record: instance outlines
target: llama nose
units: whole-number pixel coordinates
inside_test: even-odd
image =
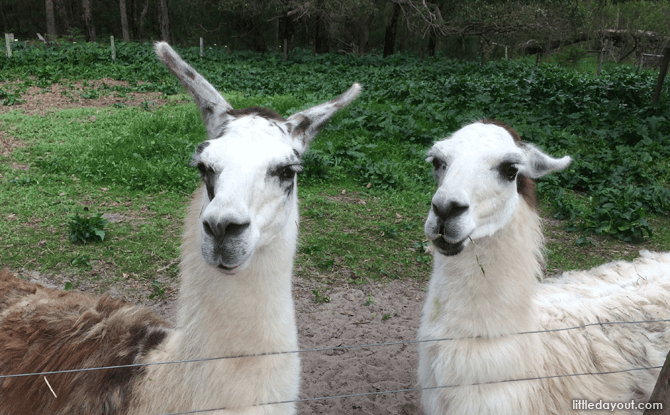
[[[218,244],[222,244],[226,238],[236,237],[242,234],[249,226],[251,222],[237,223],[232,221],[205,219],[203,222],[203,228],[206,234],[215,239]]]
[[[468,210],[469,205],[457,202],[458,201],[452,201],[442,204],[432,203],[432,208],[435,214],[443,221],[447,221],[456,217]]]

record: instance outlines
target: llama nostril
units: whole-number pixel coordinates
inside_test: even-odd
[[[225,235],[228,236],[237,236],[244,232],[249,226],[251,222],[247,222],[245,223],[240,224],[234,223],[229,223],[225,228]]]
[[[211,227],[211,226],[207,220],[204,220],[203,223],[203,228],[206,234],[212,237],[215,237],[214,233]]]
[[[454,201],[442,205],[438,205],[432,202],[432,208],[435,214],[441,219],[445,221],[452,219],[464,213],[469,207],[469,205],[461,203]]]
[[[213,223],[207,220],[203,220],[203,226],[204,232],[209,236],[221,243],[228,237],[235,237],[241,235],[249,226],[251,222],[240,223],[228,222],[224,221]]]

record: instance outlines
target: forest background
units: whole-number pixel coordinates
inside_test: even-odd
[[[121,40],[142,42],[161,39],[176,44],[195,46],[201,37],[207,46],[235,50],[283,52],[286,60],[298,48],[311,49],[313,53],[378,54],[385,56],[398,52],[409,52],[423,57],[443,53],[450,58],[482,61],[531,55],[544,59],[558,51],[568,51],[561,55],[559,64],[571,64],[591,55],[597,61],[640,63],[643,54],[656,55],[645,59],[648,65],[658,67],[670,35],[670,1],[541,0],[502,1],[480,0],[455,1],[451,0],[257,0],[0,0],[0,29],[5,33],[13,33],[16,39],[37,41],[37,32],[47,39],[83,40],[109,42],[109,35]]]

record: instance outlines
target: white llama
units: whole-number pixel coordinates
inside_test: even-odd
[[[358,83],[338,98],[283,119],[279,114],[261,107],[233,110],[223,97],[164,42],[154,46],[160,59],[193,95],[207,125],[208,140],[199,145],[191,163],[199,169],[204,185],[195,194],[186,217],[181,260],[181,288],[176,329],[170,330],[150,311],[105,297],[100,298],[80,293],[64,293],[14,279],[6,271],[0,274],[0,375],[130,364],[248,355],[298,350],[297,333],[291,287],[292,267],[296,247],[299,216],[296,189],[296,173],[301,171],[301,158],[314,137],[336,111],[355,99],[361,89]],[[58,398],[54,397],[41,377],[0,378],[0,414],[136,414],[145,415],[222,408],[226,414],[295,414],[295,404],[265,405],[261,404],[298,399],[301,367],[297,353],[51,375],[46,377]]]
[[[418,377],[420,387],[433,389],[422,391],[422,403],[427,414],[533,415],[577,413],[576,399],[627,403],[622,413],[642,413],[636,406],[648,400],[659,370],[637,370],[606,375],[557,377],[538,380],[523,380],[528,378],[617,371],[662,365],[670,344],[670,327],[669,323],[612,325],[604,324],[573,330],[528,334],[514,333],[571,327],[600,322],[670,319],[670,254],[657,254],[641,251],[641,258],[631,262],[612,262],[587,271],[570,272],[540,284],[543,241],[540,219],[536,211],[533,179],[564,168],[572,161],[569,156],[555,160],[533,146],[522,142],[514,130],[499,122],[484,120],[464,127],[447,139],[437,142],[428,153],[428,161],[432,161],[439,184],[425,226],[425,232],[434,247],[434,266],[418,334],[420,340],[447,338],[462,339],[420,343]]]

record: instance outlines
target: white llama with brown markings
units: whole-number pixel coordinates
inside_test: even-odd
[[[0,274],[0,375],[74,369],[136,363],[146,363],[245,355],[263,356],[48,375],[57,399],[40,376],[0,379],[0,414],[155,414],[223,408],[224,414],[294,414],[295,403],[262,405],[266,403],[296,400],[299,396],[300,362],[297,354],[262,355],[268,353],[298,350],[291,282],[299,219],[295,174],[301,171],[301,158],[314,137],[336,111],[351,102],[362,90],[357,83],[340,97],[284,119],[273,111],[258,107],[236,110],[203,78],[163,42],[154,46],[160,59],[192,94],[207,124],[208,139],[199,146],[191,163],[199,169],[204,185],[195,195],[186,216],[181,262],[181,288],[176,329],[170,330],[153,312],[115,300],[81,293],[67,293],[13,279],[6,271]]]
[[[428,153],[439,183],[425,226],[425,232],[434,246],[434,265],[418,334],[420,340],[447,338],[461,339],[420,343],[418,377],[420,387],[432,389],[422,391],[422,403],[427,414],[532,415],[577,413],[572,400],[581,399],[628,404],[614,413],[641,413],[638,404],[647,402],[660,370],[626,370],[643,367],[661,366],[670,346],[670,323],[612,325],[604,324],[573,330],[527,334],[514,333],[571,327],[602,322],[670,319],[670,255],[641,251],[641,257],[632,262],[616,261],[585,271],[570,272],[540,283],[543,242],[540,219],[536,211],[533,179],[564,168],[571,162],[570,156],[554,160],[534,146],[522,142],[514,130],[499,122],[484,120],[464,127],[447,139],[437,142]],[[522,380],[530,378],[617,371],[613,374],[560,377],[532,380]]]

